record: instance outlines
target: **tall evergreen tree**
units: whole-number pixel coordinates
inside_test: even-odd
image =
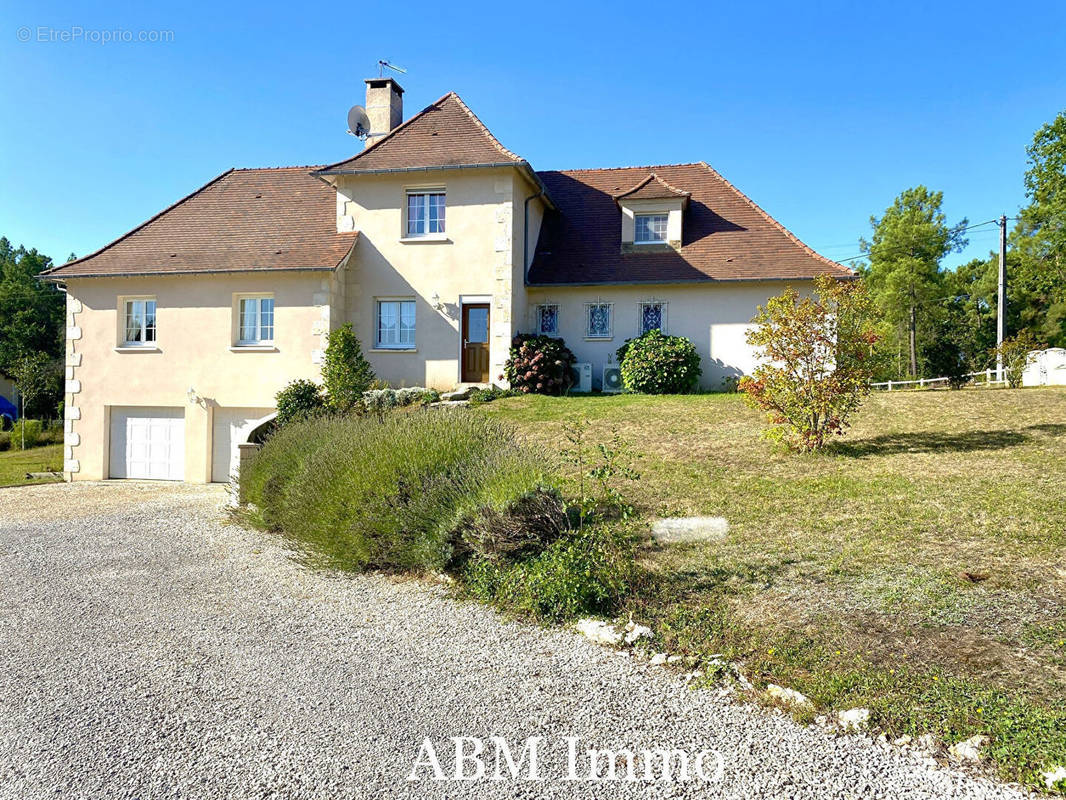
[[[871,217],[873,232],[870,240],[860,240],[861,250],[869,255],[869,264],[863,267],[873,297],[897,332],[905,334],[910,374],[918,375],[919,329],[923,317],[928,317],[942,290],[940,262],[950,252],[962,249],[968,243],[963,233],[969,222],[965,219],[950,227],[942,210],[943,194],[920,185],[902,192],[880,218]]]
[[[16,249],[6,237],[0,237],[0,370],[10,373],[19,359],[41,352],[52,359],[62,357],[64,336],[65,295],[52,284],[43,282],[37,278],[38,274],[52,265],[51,259],[33,249],[29,250],[21,246]]]
[[[1025,184],[1029,205],[1021,210],[1018,222],[1011,236],[1011,256],[1008,266],[1008,312],[1017,310],[1018,318],[1013,332],[1027,331],[1040,341],[1056,346],[1066,346],[1066,110],[1039,129],[1027,149],[1028,168],[1025,174]]]

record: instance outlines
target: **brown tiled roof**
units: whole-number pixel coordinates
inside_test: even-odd
[[[853,271],[814,252],[709,166],[702,162],[693,164],[538,173],[559,211],[546,215],[528,277],[529,284],[640,283],[807,279],[823,273],[851,278]],[[621,211],[614,199],[647,177],[650,172],[674,189],[690,193],[689,205],[683,217],[681,250],[665,247],[621,253]]]
[[[42,273],[53,279],[93,276],[223,272],[233,271],[335,269],[345,258],[357,241],[357,234],[336,232],[336,196],[334,190],[310,174],[315,166],[229,170],[99,251]]]
[[[525,164],[524,160],[504,147],[454,92],[450,92],[394,129],[387,135],[352,158],[322,168],[321,173],[350,172],[500,164]]]
[[[614,196],[617,201],[624,199],[632,200],[649,199],[663,199],[670,198],[677,199],[690,197],[691,192],[683,191],[672,186],[660,178],[656,173],[652,172],[630,189]]]

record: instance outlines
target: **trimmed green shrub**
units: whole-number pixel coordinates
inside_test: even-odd
[[[509,528],[518,527],[529,497],[549,497],[561,509],[561,501],[543,469],[543,457],[519,444],[511,427],[467,410],[438,410],[407,414],[313,418],[285,426],[269,440],[241,473],[245,498],[257,507],[258,522],[303,544],[311,559],[348,570],[383,569],[443,569],[473,554],[480,555],[477,536],[466,538],[463,533],[504,520]]]
[[[636,569],[631,544],[624,534],[613,528],[601,525],[582,528],[562,535],[539,553],[514,563],[488,558],[474,558],[468,562],[462,574],[464,588],[471,596],[494,606],[547,621],[562,621],[589,614],[611,615],[617,612],[633,581]]]
[[[651,394],[669,394],[690,392],[696,388],[701,374],[700,357],[692,341],[684,337],[663,335],[659,329],[653,329],[634,339],[626,340],[617,352],[623,384],[628,391]]]
[[[326,404],[335,411],[349,412],[359,404],[364,394],[371,386],[375,379],[374,371],[363,355],[360,342],[354,333],[351,323],[346,324],[329,333],[322,366],[322,374],[326,395]]]
[[[325,407],[325,401],[320,387],[312,381],[305,379],[295,379],[276,394],[277,415],[276,422],[278,426],[283,426],[289,423],[306,419],[320,411]]]
[[[518,333],[512,340],[509,357],[504,366],[503,378],[507,380],[513,390],[523,393],[534,393],[552,395],[560,395],[567,391],[572,383],[571,368],[577,359],[561,338]]]

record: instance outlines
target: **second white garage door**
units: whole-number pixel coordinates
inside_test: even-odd
[[[213,482],[229,482],[238,472],[239,458],[238,444],[247,441],[248,436],[259,421],[272,412],[270,408],[216,408],[214,414],[213,437],[212,478]]]
[[[110,478],[184,480],[184,408],[138,408],[112,408],[110,440]]]

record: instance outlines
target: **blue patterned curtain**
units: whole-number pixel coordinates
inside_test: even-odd
[[[663,308],[661,303],[644,303],[642,307],[641,333],[645,333],[651,330],[656,329],[662,330],[662,316]]]
[[[606,338],[610,336],[610,304],[590,304],[588,312],[588,336],[595,338]]]

